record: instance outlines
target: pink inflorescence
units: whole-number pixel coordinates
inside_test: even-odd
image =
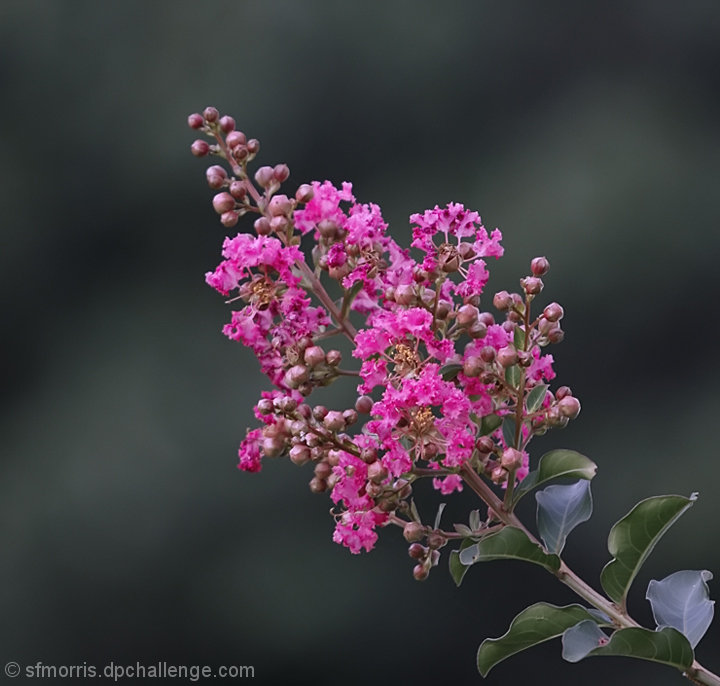
[[[531,316],[531,303],[541,291],[548,261],[535,257],[518,293],[496,292],[492,302],[503,314],[501,321],[480,306],[489,275],[487,259],[502,257],[501,232],[485,230],[478,214],[456,203],[411,215],[412,248],[402,249],[389,234],[378,205],[357,203],[350,183],[313,182],[301,185],[292,196],[278,192],[290,174],[286,165],[260,167],[251,179],[247,166],[259,152],[259,143],[236,130],[234,121],[209,108],[190,117],[189,125],[211,139],[193,142],[192,153],[200,157],[211,154],[224,159],[228,168],[215,164],[207,169],[207,182],[214,191],[213,206],[225,227],[234,226],[243,214],[255,215],[254,232],[224,239],[221,264],[206,274],[206,281],[234,306],[223,333],[251,348],[276,390],[263,393],[254,410],[262,427],[248,431],[239,448],[239,469],[257,473],[264,458],[286,455],[296,464],[313,463],[312,492],[330,491],[336,523],[333,539],[356,553],[371,550],[377,541],[377,528],[391,523],[403,526],[416,565],[415,578],[425,578],[449,535],[424,523],[410,497],[418,481],[426,477],[444,495],[460,490],[470,472],[504,489],[514,486],[529,472],[527,445],[532,436],[566,424],[581,408],[566,386],[552,394],[547,385],[555,376],[545,345],[562,340],[562,307],[553,302],[538,316]],[[356,377],[357,399],[353,407],[334,410],[308,402],[313,391],[344,376]],[[353,346],[348,368],[341,367],[342,353],[327,344],[335,337],[346,337]]]

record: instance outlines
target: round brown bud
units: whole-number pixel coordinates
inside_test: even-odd
[[[358,418],[358,412],[352,409],[347,409],[342,412],[343,418],[347,427],[357,422]]]
[[[322,347],[313,345],[305,349],[303,357],[304,360],[307,365],[313,368],[325,362],[325,352]]]
[[[423,581],[427,579],[429,575],[429,571],[424,564],[417,564],[413,569],[413,576],[415,580],[419,581]]]
[[[521,280],[521,285],[525,292],[530,295],[535,295],[539,294],[542,290],[544,285],[542,280],[538,277],[526,277]]]
[[[543,314],[546,319],[551,322],[556,322],[563,318],[564,312],[562,306],[555,302],[553,302],[546,306],[543,311]]]
[[[232,196],[237,200],[242,200],[246,197],[247,193],[246,187],[243,182],[235,180],[231,182],[229,187],[229,191]]]
[[[419,560],[425,558],[428,552],[427,548],[419,543],[412,543],[408,549],[408,553],[411,558]]]
[[[488,312],[482,312],[477,319],[488,327],[492,326],[495,322],[494,316]]]
[[[477,439],[475,446],[480,453],[485,455],[489,454],[493,452],[495,448],[495,444],[493,440],[488,436],[482,436]]]
[[[293,388],[298,388],[303,383],[307,381],[309,377],[309,371],[307,367],[303,365],[295,365],[286,372],[284,379],[288,387]]]
[[[314,473],[318,478],[325,479],[332,473],[332,467],[328,463],[323,461],[316,464],[314,469]]]
[[[564,339],[565,335],[563,330],[558,326],[551,329],[547,336],[549,341],[554,344],[560,343]]]
[[[260,142],[256,139],[251,139],[247,141],[247,149],[249,153],[254,155],[258,153],[260,149]]]
[[[194,156],[198,157],[202,157],[208,154],[210,147],[206,141],[198,139],[192,143],[191,148],[191,152]]]
[[[401,284],[395,288],[394,299],[398,304],[405,305],[411,304],[415,299],[415,294],[414,287],[409,284]]]
[[[495,360],[496,356],[496,351],[494,347],[488,346],[484,346],[480,352],[480,358],[486,363],[491,363]]]
[[[204,121],[202,116],[198,113],[194,113],[188,116],[188,124],[191,129],[199,129],[203,127]]]
[[[213,107],[206,107],[203,111],[203,117],[207,123],[213,123],[217,121],[219,117],[219,113],[217,109]]]
[[[342,412],[336,411],[329,411],[323,420],[323,424],[328,430],[336,432],[345,428],[345,422],[343,417]]]
[[[369,414],[372,410],[374,403],[371,397],[367,395],[363,395],[358,398],[355,403],[355,407],[356,411],[362,414]]]
[[[304,204],[309,202],[313,198],[314,192],[312,186],[308,184],[301,184],[298,188],[295,194],[295,197],[298,202]]]
[[[245,134],[239,131],[231,131],[226,137],[226,144],[232,149],[236,148],[246,143],[246,138]]]
[[[227,134],[234,130],[235,126],[235,120],[231,116],[225,115],[219,119],[219,124],[222,131]]]
[[[420,541],[424,537],[425,529],[419,522],[411,521],[404,526],[403,535],[406,541],[410,543]]]
[[[278,216],[288,216],[292,209],[292,204],[287,196],[283,194],[278,194],[273,197],[268,204],[267,210],[269,214],[275,217]]]
[[[503,368],[507,368],[517,363],[518,361],[518,354],[516,350],[513,346],[508,345],[500,349],[497,353],[497,360]]]
[[[275,178],[278,183],[282,183],[289,177],[290,173],[289,167],[285,164],[279,164],[274,167],[273,172]]]
[[[325,406],[321,405],[316,405],[312,410],[312,414],[314,419],[318,421],[322,421],[329,412]]]
[[[569,386],[561,386],[556,390],[555,394],[556,400],[560,400],[568,396],[572,396],[572,392]]]
[[[579,400],[572,396],[569,395],[562,398],[558,403],[558,408],[562,416],[571,419],[575,419],[578,415],[581,408]]]
[[[205,177],[210,188],[221,188],[227,177],[227,173],[224,167],[222,167],[218,164],[214,164],[205,170]]]
[[[513,301],[511,295],[505,290],[496,293],[493,298],[493,304],[498,310],[503,311],[508,310],[512,304]]]
[[[257,234],[261,236],[265,236],[269,235],[272,231],[271,225],[269,220],[265,217],[260,217],[254,221],[254,227]]]
[[[483,370],[484,366],[483,361],[478,357],[474,356],[470,356],[463,362],[463,375],[470,377],[478,377]]]
[[[235,208],[235,200],[228,192],[223,192],[215,195],[212,202],[214,210],[221,215]]]
[[[327,482],[323,479],[317,477],[313,477],[309,483],[310,490],[314,493],[320,493],[324,492],[327,488]]]
[[[523,460],[523,456],[521,452],[514,448],[511,447],[504,450],[501,459],[501,463],[502,467],[509,471],[516,469],[522,466]]]
[[[326,355],[326,363],[331,366],[335,366],[339,365],[342,359],[342,356],[339,350],[329,350]]]
[[[300,466],[310,461],[310,450],[304,445],[299,444],[292,447],[289,452],[289,456],[291,461],[296,465]]]
[[[223,226],[230,228],[234,226],[238,223],[239,215],[237,212],[230,211],[222,214],[220,220]]]
[[[531,262],[531,271],[534,276],[539,277],[544,276],[548,272],[549,268],[549,262],[544,256],[534,258]]]
[[[443,547],[446,543],[446,538],[441,534],[433,532],[428,535],[427,539],[428,547],[432,549],[437,549]]]
[[[378,484],[386,479],[388,475],[388,470],[384,467],[380,461],[376,461],[368,466],[368,480]]]

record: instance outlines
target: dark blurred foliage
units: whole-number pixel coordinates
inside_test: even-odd
[[[649,620],[644,585],[679,568],[720,570],[717,438],[717,266],[720,255],[720,5],[716,2],[331,2],[113,2],[5,0],[0,7],[2,367],[0,518],[0,661],[90,663],[168,660],[175,663],[254,665],[260,683],[480,683],[473,661],[480,640],[503,633],[514,613],[533,601],[573,602],[573,596],[540,569],[501,563],[471,569],[461,590],[454,589],[443,561],[426,584],[415,583],[400,534],[385,530],[376,552],[355,557],[332,543],[328,499],[308,493],[309,470],[272,460],[258,476],[236,471],[236,446],[252,419],[251,405],[266,385],[249,353],[219,334],[229,311],[202,278],[218,261],[223,230],[212,210],[202,162],[190,157],[186,115],[211,103],[235,116],[241,129],[262,141],[261,163],[288,162],[292,185],[313,179],[352,180],[358,200],[379,202],[399,242],[408,242],[407,215],[454,200],[481,212],[488,228],[501,227],[507,254],[493,269],[490,289],[514,288],[536,254],[547,254],[552,264],[543,297],[565,305],[566,341],[555,349],[557,376],[581,398],[584,412],[570,428],[536,440],[534,455],[557,446],[577,448],[599,462],[594,518],[569,537],[567,561],[597,586],[609,526],[643,496],[701,491],[700,501],[663,540],[632,589],[631,608],[641,621]],[[660,666],[608,659],[567,666],[555,641],[497,667],[485,684],[523,683],[540,677],[555,684],[678,683],[680,676]],[[696,651],[717,670],[718,624]],[[327,403],[343,408],[352,398],[352,384],[332,390]],[[474,503],[467,494],[446,521]]]

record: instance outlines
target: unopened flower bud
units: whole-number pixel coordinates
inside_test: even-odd
[[[413,569],[413,576],[415,580],[419,581],[423,581],[427,579],[429,575],[429,569],[423,564],[417,564]]]
[[[256,139],[251,139],[247,141],[247,148],[249,153],[254,155],[258,153],[260,149],[260,142]]]
[[[337,431],[342,430],[345,426],[345,422],[341,411],[329,411],[323,420],[323,424],[328,430],[333,431]]]
[[[561,386],[556,390],[555,394],[556,400],[560,400],[568,396],[572,396],[573,395],[570,387],[566,386]]]
[[[303,365],[295,365],[286,372],[284,379],[288,387],[292,388],[296,388],[309,379],[309,373],[307,367]]]
[[[219,124],[222,131],[227,134],[233,131],[235,127],[235,120],[230,116],[225,115],[219,119]]]
[[[272,231],[271,225],[269,220],[265,217],[260,217],[254,221],[254,227],[257,234],[261,236],[265,236],[269,235]]]
[[[191,146],[191,152],[194,156],[198,157],[202,157],[208,154],[210,147],[208,143],[204,140],[198,139],[193,142]]]
[[[279,437],[265,437],[262,442],[262,450],[265,456],[270,457],[275,457],[279,455],[283,452],[285,444],[283,439]]]
[[[274,167],[273,172],[275,180],[280,183],[284,182],[289,177],[290,173],[289,167],[285,164],[279,164]]]
[[[463,327],[471,326],[473,324],[477,322],[479,314],[478,308],[472,305],[466,304],[459,308],[456,320],[458,324]]]
[[[488,436],[482,436],[476,440],[475,446],[480,453],[485,455],[489,454],[494,451],[495,445],[494,441]]]
[[[204,121],[202,116],[198,113],[194,113],[188,116],[188,124],[191,129],[199,129],[203,127]]]
[[[295,194],[295,197],[298,202],[304,204],[309,202],[313,198],[314,192],[312,186],[308,184],[301,184],[298,188]]]
[[[321,421],[325,418],[329,411],[324,405],[318,405],[312,408],[312,415],[316,420]]]
[[[246,143],[246,137],[244,133],[240,131],[230,131],[226,137],[226,144],[232,149],[237,147]]]
[[[406,541],[410,543],[420,541],[424,536],[424,528],[419,522],[411,521],[404,526],[403,535]]]
[[[484,324],[488,327],[492,326],[495,322],[494,316],[488,312],[483,312],[479,314],[478,320]]]
[[[371,397],[367,395],[363,395],[358,398],[355,403],[355,407],[356,411],[362,414],[369,414],[373,408],[374,402]]]
[[[342,412],[344,421],[346,426],[349,426],[357,422],[358,418],[358,413],[353,409],[347,409]]]
[[[441,533],[433,532],[428,535],[427,540],[428,547],[432,549],[437,549],[443,547],[446,543],[446,539]]]
[[[266,415],[272,413],[273,409],[273,402],[268,398],[263,398],[258,401],[257,405],[257,409],[260,414]]]
[[[376,483],[380,483],[386,479],[388,475],[388,470],[383,466],[382,462],[376,461],[369,465],[367,474],[368,480]]]
[[[538,330],[542,335],[546,336],[553,327],[553,322],[551,322],[543,316],[541,316],[538,321]]]
[[[538,277],[526,277],[523,279],[521,279],[521,285],[523,289],[527,294],[531,295],[535,295],[539,294],[542,290],[544,285],[542,280]]]
[[[554,344],[561,343],[565,335],[563,330],[558,326],[557,326],[550,330],[547,336],[549,341]]]
[[[303,359],[307,365],[313,368],[325,362],[325,352],[322,347],[313,345],[313,346],[306,348],[303,355]]]
[[[258,168],[256,172],[254,177],[257,183],[263,188],[267,188],[271,184],[274,179],[273,168],[269,166],[263,166]]]
[[[581,408],[579,400],[573,396],[567,395],[558,402],[558,408],[562,416],[566,417],[570,419],[575,419],[578,415]]]
[[[497,353],[497,360],[503,368],[507,368],[517,363],[518,361],[518,354],[516,350],[513,346],[508,345],[500,349]]]
[[[323,479],[317,477],[313,477],[309,483],[310,490],[314,493],[320,493],[324,492],[327,488],[327,482]]]
[[[271,199],[268,205],[268,213],[273,216],[281,216],[279,215],[288,216],[292,209],[292,204],[287,196],[282,194],[278,194]]]
[[[501,463],[502,467],[509,471],[516,469],[522,466],[523,460],[523,456],[521,452],[514,448],[511,447],[504,450],[501,459]]]
[[[229,187],[229,191],[232,196],[237,200],[243,200],[247,194],[247,190],[243,182],[235,180],[231,182]]]
[[[300,466],[310,461],[310,450],[306,446],[300,445],[295,445],[290,449],[289,454],[290,460],[296,465]]]
[[[400,284],[395,289],[394,301],[401,305],[410,305],[415,299],[415,294],[414,287],[409,284]]]
[[[281,216],[273,216],[270,222],[271,231],[278,233],[285,231],[289,224],[288,217],[280,215]]]
[[[553,302],[546,306],[543,311],[543,314],[546,319],[551,322],[556,322],[563,318],[564,312],[562,306],[555,302]]]
[[[496,356],[496,350],[491,346],[484,346],[480,352],[480,358],[486,363],[491,363],[495,360]]]
[[[223,226],[230,228],[234,226],[238,223],[239,216],[237,212],[229,211],[230,212],[225,212],[221,215],[220,220]]]
[[[217,109],[213,107],[206,107],[203,111],[203,116],[206,122],[213,123],[217,121],[219,117],[219,113]]]
[[[478,320],[472,325],[468,331],[468,333],[472,339],[476,340],[482,338],[484,338],[487,334],[487,326],[482,322]]]
[[[493,298],[493,304],[498,310],[503,311],[509,309],[512,304],[512,298],[508,291],[504,290],[496,293]]]
[[[331,366],[335,366],[339,365],[342,359],[342,356],[339,350],[329,350],[326,355],[326,363]]]
[[[544,276],[549,269],[549,262],[544,256],[534,258],[531,262],[531,271],[534,276],[539,277]]]
[[[503,482],[507,479],[507,471],[501,466],[497,466],[492,470],[491,475],[491,479],[494,483],[499,484]]]
[[[421,559],[425,558],[428,552],[427,548],[419,543],[416,542],[409,546],[408,551],[409,556],[414,559]]]
[[[222,214],[235,208],[235,200],[228,192],[223,192],[215,195],[212,202],[214,209],[218,214]]]
[[[478,357],[474,356],[470,356],[463,362],[463,375],[470,377],[475,377],[479,376],[484,367],[483,361]]]

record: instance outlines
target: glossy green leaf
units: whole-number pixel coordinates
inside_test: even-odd
[[[507,632],[501,637],[494,639],[487,639],[480,645],[477,656],[478,671],[485,677],[494,666],[503,660],[523,650],[560,636],[569,628],[585,620],[593,620],[588,610],[577,604],[561,607],[542,602],[539,602],[525,609],[514,618]]]
[[[640,568],[664,533],[696,500],[698,494],[693,494],[690,498],[674,495],[652,497],[642,501],[612,527],[608,540],[608,549],[613,558],[603,569],[601,575],[601,585],[609,597],[623,607],[627,593],[632,582]]]
[[[556,555],[546,553],[539,544],[532,542],[522,530],[516,527],[506,526],[497,533],[491,535],[461,551],[459,555],[459,561],[464,565],[468,566],[480,562],[502,559],[517,559],[537,564],[552,572],[556,572],[560,566],[560,558]]]
[[[454,550],[449,553],[449,570],[453,580],[458,587],[460,586],[469,566],[460,563],[459,552],[474,544],[473,541],[469,539],[464,539],[461,544],[459,550]]]
[[[514,347],[520,351],[524,350],[525,342],[525,333],[523,329],[518,325],[514,329],[513,337]]]
[[[503,438],[507,446],[511,447],[515,447],[515,443],[516,423],[514,417],[507,415],[503,420],[502,428]]]
[[[533,413],[541,407],[547,393],[548,386],[545,384],[539,384],[532,389],[528,394],[526,400],[526,408],[529,413]]]
[[[567,536],[575,527],[589,519],[592,513],[593,505],[589,480],[580,480],[573,484],[567,485],[551,485],[536,494],[537,508],[537,520],[538,530],[547,550],[559,555],[563,550]]]
[[[585,657],[600,656],[620,656],[637,658],[668,665],[684,671],[692,665],[694,658],[693,650],[686,637],[674,628],[666,627],[658,631],[641,628],[629,628],[616,630],[609,639],[594,625],[584,621],[574,627],[568,629],[563,638],[563,657],[572,662],[577,662]]]
[[[646,595],[651,605],[655,621],[658,627],[670,626],[681,632],[688,640],[694,649],[711,625],[714,613],[714,601],[709,600],[709,591],[707,583],[714,576],[708,570],[684,570],[673,573],[660,581],[650,580]]]
[[[596,475],[597,467],[589,458],[573,450],[559,449],[548,452],[542,456],[538,464],[538,468],[527,475],[515,490],[514,503],[533,489],[560,478],[566,478],[590,480]]]
[[[445,381],[450,381],[454,380],[462,369],[463,365],[456,363],[450,363],[443,366],[440,370],[441,377]]]
[[[488,435],[492,433],[503,423],[503,419],[499,416],[494,414],[483,416],[480,425],[480,435]]]
[[[522,374],[522,370],[518,364],[514,364],[506,368],[505,373],[505,380],[511,387],[515,389],[519,386]]]

